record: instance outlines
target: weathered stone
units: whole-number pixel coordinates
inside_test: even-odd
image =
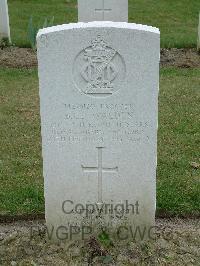
[[[128,22],[128,0],[78,0],[78,16],[79,22],[104,21],[123,22]]]
[[[37,38],[39,67],[42,139],[45,187],[46,219],[49,232],[49,236],[61,240],[68,240],[75,237],[84,238],[90,236],[96,227],[104,226],[112,229],[120,240],[148,237],[151,233],[151,226],[154,225],[156,198],[156,179],[158,95],[159,67],[159,31],[155,28],[136,24],[105,22],[93,22],[64,25],[40,30]],[[120,226],[125,226],[119,233]]]
[[[10,40],[10,31],[9,22],[8,9],[7,0],[1,0],[0,3],[0,42],[2,38],[8,38],[9,42]]]

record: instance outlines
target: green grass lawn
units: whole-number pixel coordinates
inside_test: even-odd
[[[129,21],[132,22],[155,26],[160,28],[161,32],[161,47],[196,47],[197,42],[198,13],[200,10],[200,1],[196,0],[129,0]],[[46,17],[50,18],[54,15],[55,19],[54,25],[72,22],[77,22],[77,0],[8,0],[9,7],[12,41],[18,46],[29,46],[27,38],[27,31],[29,18],[32,16],[36,24],[42,25]]]
[[[200,92],[200,69],[173,69],[167,68],[161,70],[159,109],[159,132],[158,145],[157,200],[158,210],[167,212],[173,214],[194,214],[200,212],[200,169],[195,170],[190,166],[190,162],[199,162],[200,132],[199,114]],[[0,68],[0,128],[1,132],[0,145],[0,214],[22,214],[39,213],[44,211],[43,186],[41,151],[38,87],[37,69],[31,70],[8,69]]]

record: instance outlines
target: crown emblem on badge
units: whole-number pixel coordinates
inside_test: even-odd
[[[81,73],[82,77],[87,81],[87,85],[85,93],[88,94],[112,94],[113,88],[113,84],[112,82],[116,77],[118,73],[112,61],[116,54],[117,53],[115,49],[109,47],[99,34],[96,39],[91,42],[91,46],[84,50],[84,59],[86,63],[83,67]]]
[[[85,49],[85,51],[84,55],[86,59],[89,58],[102,56],[107,58],[113,56],[115,54],[115,50],[107,47],[105,42],[101,37],[99,34],[96,39],[91,42],[92,44],[91,48]]]

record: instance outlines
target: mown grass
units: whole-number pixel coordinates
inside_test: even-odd
[[[157,202],[158,210],[167,212],[173,214],[194,214],[200,212],[200,169],[195,169],[190,166],[190,161],[200,162],[200,118],[199,104],[200,102],[200,69],[173,69],[168,68],[161,70],[159,106],[159,122],[157,188]],[[4,69],[0,68],[0,136],[0,214],[22,214],[39,213],[44,211],[43,185],[41,151],[38,87],[37,70]]]
[[[1,164],[0,169],[0,180],[1,184],[0,189],[0,213],[23,213],[40,212],[43,208],[43,189],[41,156],[40,141],[40,130],[38,92],[38,84],[36,70],[12,70],[0,69],[0,98],[1,102],[0,107],[1,134],[0,143],[0,160]]]
[[[129,21],[132,22],[155,26],[160,28],[161,32],[161,47],[196,47],[197,43],[198,14],[200,10],[200,1],[196,0],[147,0],[129,0]],[[32,16],[36,24],[42,25],[46,17],[50,18],[54,15],[55,19],[54,25],[72,22],[77,22],[77,0],[8,0],[9,6],[12,41],[18,46],[26,47],[30,45],[27,39],[27,31],[29,18]]]
[[[157,175],[158,181],[157,192],[158,210],[165,210],[169,213],[191,213],[200,212],[200,169],[193,169],[189,163],[194,162],[200,163],[200,111],[199,107],[200,101],[200,69],[192,70],[183,70],[172,68],[174,69],[163,69],[161,72],[160,89],[159,106],[159,120],[158,143],[158,166]]]

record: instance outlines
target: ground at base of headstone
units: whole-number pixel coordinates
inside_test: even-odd
[[[123,244],[119,241],[118,243],[107,243],[103,242],[99,239],[93,238],[84,242],[79,243],[63,244],[58,245],[47,243],[45,239],[44,228],[44,221],[24,222],[16,222],[12,224],[0,224],[0,265],[34,265],[68,265],[72,266],[77,265],[115,265],[119,266],[126,265],[199,265],[200,257],[200,222],[196,219],[158,219],[156,222],[157,229],[156,234],[156,241],[150,241],[145,243],[139,244],[132,242]],[[33,234],[30,238],[30,229],[34,226],[39,226],[38,233]]]
[[[162,50],[161,48],[161,61],[160,63],[161,67],[171,66],[183,68],[196,68],[200,67],[200,55],[195,48],[193,49],[179,49],[175,48],[167,49],[163,48]],[[7,47],[6,48],[0,49],[0,67],[23,68],[31,68],[37,66],[37,60],[35,51],[30,48]]]

